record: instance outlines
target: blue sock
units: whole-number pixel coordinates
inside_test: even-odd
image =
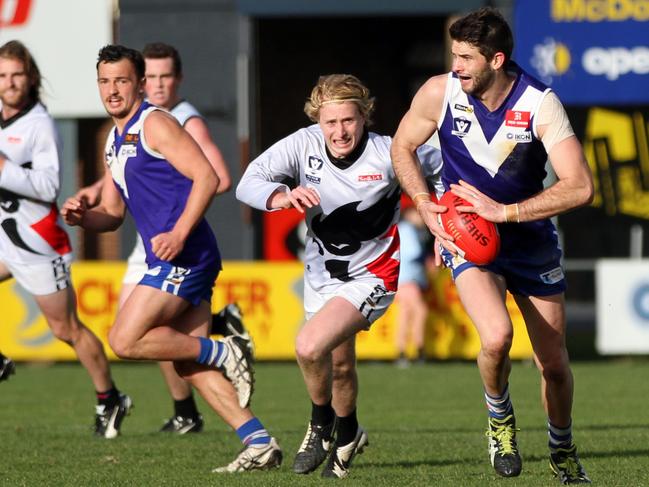
[[[200,354],[196,361],[201,364],[210,366],[221,367],[224,361],[227,357],[227,350],[223,344],[219,341],[208,338],[198,337],[200,341]]]
[[[549,447],[552,452],[556,452],[557,448],[567,449],[572,446],[572,437],[571,422],[566,428],[560,428],[552,425],[548,419],[548,425]]]
[[[269,434],[257,417],[254,417],[245,423],[235,431],[244,445],[256,445],[269,444],[271,439]]]
[[[485,392],[484,394],[489,416],[501,420],[512,414],[513,414],[513,407],[509,397],[508,383],[500,396],[491,396]]]

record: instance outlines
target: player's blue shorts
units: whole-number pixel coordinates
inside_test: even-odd
[[[547,296],[563,293],[566,289],[566,281],[561,263],[562,251],[553,240],[534,247],[527,245],[523,252],[508,253],[501,252],[494,262],[483,266],[479,266],[458,256],[453,256],[447,249],[441,249],[442,258],[446,266],[452,270],[453,280],[462,272],[470,267],[479,267],[504,277],[506,282],[507,289],[513,294],[525,296]]]
[[[148,270],[138,284],[153,287],[180,297],[188,301],[194,306],[198,306],[203,299],[211,304],[212,291],[216,278],[219,272],[219,268],[207,269],[186,268],[175,266],[166,262],[156,262],[154,266],[149,266]]]

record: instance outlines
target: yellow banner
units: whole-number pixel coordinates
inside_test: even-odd
[[[302,295],[303,283],[303,266],[296,262],[230,262],[224,262],[224,271],[220,274],[214,289],[213,311],[217,312],[229,302],[237,302],[243,310],[245,324],[254,340],[257,358],[261,360],[294,359],[294,339],[303,321]],[[71,348],[53,337],[33,298],[14,281],[0,283],[0,302],[2,306],[2,324],[0,328],[0,351],[15,360],[76,360]],[[441,359],[454,358],[474,359],[480,347],[478,336],[462,307],[448,272],[440,271],[431,281],[431,287],[427,295],[430,312],[427,326],[426,352],[429,357]],[[122,262],[74,262],[72,276],[77,295],[79,316],[84,323],[98,335],[111,359],[116,359],[107,343],[107,335],[116,314],[121,281],[125,266]],[[395,344],[397,303],[367,332],[360,333],[357,339],[358,358],[363,359],[394,359],[397,355]],[[511,353],[512,358],[531,358],[532,351],[522,318],[512,298],[508,295],[508,304],[514,323],[514,341]]]

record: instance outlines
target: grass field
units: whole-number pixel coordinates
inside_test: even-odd
[[[329,484],[333,481],[320,479],[318,472],[305,477],[293,474],[290,468],[310,411],[299,371],[294,364],[258,364],[253,409],[284,448],[285,462],[281,469],[271,472],[223,476],[211,473],[211,468],[228,463],[240,449],[236,436],[201,403],[207,426],[203,434],[180,437],[155,433],[172,409],[160,375],[153,364],[115,364],[113,373],[119,387],[134,397],[135,409],[125,421],[121,437],[114,440],[95,439],[91,435],[94,395],[83,369],[74,363],[49,366],[19,364],[16,376],[0,384],[0,486],[93,486],[97,485],[166,486],[303,486]],[[518,436],[524,462],[524,471],[518,479],[502,479],[494,474],[488,462],[484,433],[486,418],[477,369],[473,363],[433,363],[400,371],[389,364],[360,364],[361,393],[358,416],[370,435],[370,447],[356,459],[351,476],[343,482],[349,485],[394,486],[557,486],[547,463],[545,420],[539,401],[538,374],[530,364],[520,363],[514,365],[511,386],[520,432]],[[649,486],[649,361],[644,359],[573,363],[576,386],[574,418],[576,437],[584,465],[597,486]]]

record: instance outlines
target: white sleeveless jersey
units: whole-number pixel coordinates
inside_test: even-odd
[[[60,187],[61,144],[53,120],[42,104],[37,103],[8,120],[0,120],[0,155],[6,159],[4,167],[0,172],[0,260],[18,264],[25,264],[49,261],[72,251],[69,239],[61,223],[56,202]]]
[[[306,210],[307,238],[305,245],[305,275],[310,287],[319,292],[332,292],[341,284],[352,280],[381,279],[386,290],[396,291],[399,263],[399,239],[397,227],[399,212],[400,188],[392,167],[390,156],[391,138],[370,132],[363,152],[353,164],[345,169],[338,168],[329,159],[321,128],[316,124],[298,131],[279,141],[250,163],[237,188],[236,196],[239,200],[257,209],[266,210],[267,199],[277,189],[284,191],[289,189],[282,181],[290,177],[299,185],[316,189],[320,196],[320,205]],[[434,159],[436,165],[441,163],[438,152],[430,147],[424,147],[419,155],[421,160]]]

